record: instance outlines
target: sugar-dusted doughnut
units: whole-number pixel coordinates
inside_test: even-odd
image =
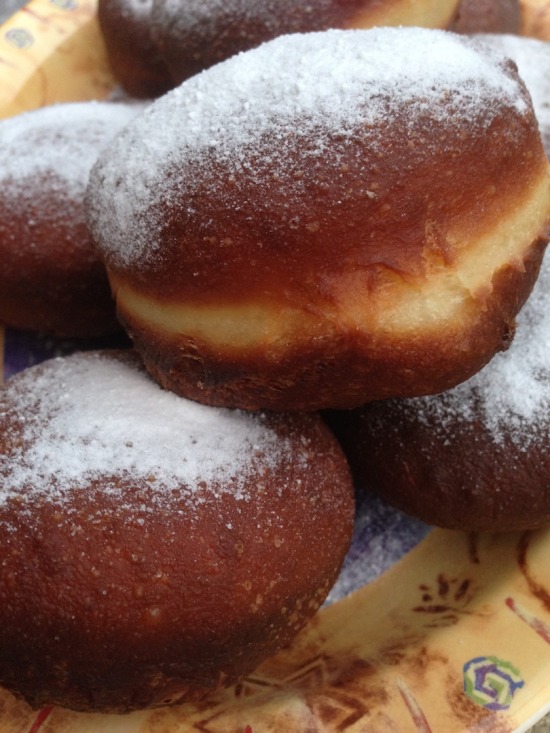
[[[492,531],[531,529],[550,523],[550,332],[550,259],[547,255],[534,291],[518,318],[517,334],[509,350],[496,356],[484,369],[467,382],[443,394],[416,399],[381,401],[356,410],[331,414],[330,422],[340,438],[356,477],[363,487],[377,493],[399,508],[429,523],[455,529]]]
[[[99,153],[115,134],[141,110],[142,105],[82,102],[46,107],[0,121],[0,308],[0,322],[11,327],[41,331],[64,337],[94,337],[119,329],[104,267],[92,246],[85,219],[83,200],[90,170]]]
[[[199,697],[218,686],[231,684],[285,644],[296,634],[325,598],[338,573],[352,533],[354,501],[348,466],[336,441],[318,416],[253,414],[200,406],[161,389],[144,371],[132,351],[83,353],[47,361],[11,378],[0,395],[0,682],[35,706],[54,704],[81,710],[126,710]]]
[[[436,30],[383,28],[366,31],[332,31],[284,36],[208,69],[155,102],[113,142],[92,170],[86,203],[92,234],[106,263],[119,314],[151,373],[167,388],[201,402],[246,408],[305,409],[357,406],[373,399],[434,393],[470,377],[512,339],[515,315],[532,288],[544,247],[541,235],[550,218],[550,175],[530,99],[512,64],[463,36]]]
[[[325,30],[331,28],[369,28],[375,26],[417,26],[454,29],[458,32],[518,32],[520,25],[519,0],[419,0],[413,3],[408,0],[353,0],[316,0],[304,4],[286,0],[185,0],[98,0],[98,17],[114,74],[128,93],[140,97],[156,96],[187,78],[239,52],[247,50],[283,34]]]
[[[478,36],[480,41],[510,58],[517,64],[519,73],[526,85],[532,99],[546,153],[550,158],[550,42],[509,34],[482,34]]]

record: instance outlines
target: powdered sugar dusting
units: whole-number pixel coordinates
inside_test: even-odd
[[[0,121],[0,149],[2,164],[0,171],[0,181],[5,192],[11,189],[19,195],[32,195],[42,177],[53,172],[73,199],[82,199],[87,185],[89,172],[102,149],[144,106],[139,104],[120,104],[96,102],[84,102],[52,105]]]
[[[151,507],[170,498],[170,490],[178,489],[192,501],[200,486],[207,484],[221,495],[229,491],[238,499],[248,500],[246,484],[252,470],[258,475],[290,458],[290,443],[265,424],[264,415],[208,407],[188,401],[160,388],[139,367],[96,352],[55,359],[42,366],[34,367],[10,380],[0,398],[0,417],[13,433],[12,450],[0,456],[0,502],[20,493],[59,499],[67,492],[84,489],[90,481],[99,480],[105,491],[117,491],[116,477],[129,478],[139,484],[144,482],[154,490]]]
[[[481,419],[483,424],[497,443],[501,443],[506,434],[520,449],[525,449],[535,440],[550,440],[550,257],[547,253],[538,281],[530,298],[519,315],[516,335],[508,351],[497,354],[488,366],[468,381],[444,394],[410,401],[410,405],[417,409],[419,418],[431,425],[435,424],[447,429],[458,420],[468,422]]]
[[[526,85],[531,95],[535,112],[541,132],[547,155],[550,155],[550,43],[540,40],[506,34],[485,34],[477,37],[488,47],[500,52],[510,58],[517,64],[519,73]]]
[[[110,260],[123,266],[135,262],[153,264],[161,242],[162,218],[154,213],[159,202],[169,206],[192,196],[198,172],[221,165],[228,176],[251,176],[267,162],[275,175],[284,168],[289,152],[304,140],[303,155],[321,160],[328,155],[337,156],[336,135],[344,146],[358,134],[362,137],[360,154],[365,143],[375,149],[395,115],[413,122],[420,113],[449,126],[463,124],[465,119],[484,131],[497,111],[507,110],[510,115],[526,114],[530,109],[526,96],[507,66],[498,64],[475,43],[450,33],[416,28],[379,28],[366,31],[332,31],[282,36],[255,49],[236,56],[192,78],[153,104],[116,139],[93,169],[88,199],[91,228]],[[178,175],[177,195],[170,188],[173,171]]]

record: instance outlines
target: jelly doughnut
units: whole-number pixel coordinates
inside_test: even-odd
[[[533,286],[545,246],[541,236],[550,219],[550,171],[529,97],[512,64],[468,38],[447,32],[415,28],[383,28],[366,31],[332,31],[284,36],[212,67],[156,101],[114,140],[91,171],[86,206],[92,235],[106,264],[119,315],[151,374],[166,388],[201,402],[232,407],[288,410],[359,406],[370,400],[439,392],[469,378],[512,339],[515,316]]]
[[[372,404],[356,410],[332,414],[329,421],[340,438],[357,480],[364,488],[374,491],[396,506],[428,523],[454,529],[493,531],[534,529],[550,522],[550,352],[550,258],[548,254],[533,293],[519,315],[516,337],[508,351],[498,355],[480,372],[467,382],[443,394],[407,400],[390,400]]]
[[[92,246],[85,218],[83,200],[90,170],[100,151],[114,135],[142,109],[142,105],[84,102],[46,107],[0,121],[0,316],[0,322],[12,327],[46,332],[63,337],[95,337],[116,331],[119,327],[104,267]]]
[[[51,360],[12,377],[0,394],[0,683],[37,707],[51,703],[79,710],[122,711],[200,697],[208,691],[231,684],[290,641],[325,598],[338,573],[352,533],[354,506],[353,489],[348,467],[337,442],[318,415],[254,414],[200,406],[161,389],[145,372],[133,352],[88,352]]]

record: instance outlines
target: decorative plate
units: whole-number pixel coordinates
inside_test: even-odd
[[[428,528],[359,491],[355,536],[339,579],[326,604],[292,646],[269,661],[235,687],[213,695],[200,705],[182,705],[120,716],[78,714],[52,706],[36,712],[0,689],[0,733],[465,733],[469,732],[522,733],[550,711],[550,564],[550,530],[512,534],[467,534]],[[55,102],[106,97],[114,86],[97,26],[94,0],[34,0],[0,26],[0,118]],[[105,345],[101,343],[61,342],[35,335],[0,330],[5,377],[53,355]],[[538,2],[539,9],[550,4]]]

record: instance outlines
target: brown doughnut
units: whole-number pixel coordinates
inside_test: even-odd
[[[90,170],[103,146],[143,107],[136,105],[85,102],[47,107],[0,121],[0,305],[0,323],[17,328],[42,331],[65,337],[94,337],[114,332],[119,328],[104,267],[93,248],[85,220],[83,200]]]
[[[80,710],[120,712],[177,701],[196,699],[220,686],[232,684],[290,641],[323,601],[336,578],[352,534],[354,503],[350,472],[336,440],[317,415],[275,415],[214,409],[184,400],[158,387],[145,373],[132,352],[91,352],[52,360],[11,378],[0,396],[0,683],[36,707],[53,704]]]
[[[424,0],[414,3],[407,0],[351,0],[345,3],[338,0],[318,0],[305,4],[282,0],[270,0],[259,3],[251,0],[135,0],[98,0],[98,18],[114,75],[128,93],[137,97],[155,97],[197,73],[239,52],[250,49],[283,34],[326,30],[330,28],[363,29],[379,26],[419,26],[431,28],[446,28],[461,32],[497,32],[518,33],[520,28],[520,13],[519,0]]]
[[[113,75],[127,93],[136,98],[153,98],[163,93],[174,86],[172,78],[151,37],[150,20],[153,0],[98,0],[97,15]]]
[[[496,356],[488,366],[470,380],[451,391],[435,396],[406,400],[381,401],[357,410],[332,414],[329,420],[341,440],[357,480],[364,488],[375,492],[400,509],[426,522],[448,528],[475,531],[499,531],[535,529],[550,522],[550,321],[550,259],[547,255],[534,291],[519,316],[517,335],[509,351]]]
[[[336,31],[281,37],[205,71],[158,100],[114,141],[92,171],[87,201],[91,232],[106,262],[119,313],[151,373],[166,387],[200,402],[245,408],[298,409],[357,406],[371,399],[432,393],[451,387],[472,375],[511,340],[516,314],[533,286],[544,247],[540,236],[550,216],[550,174],[529,98],[511,64],[493,56],[465,37],[432,29],[387,29]]]

